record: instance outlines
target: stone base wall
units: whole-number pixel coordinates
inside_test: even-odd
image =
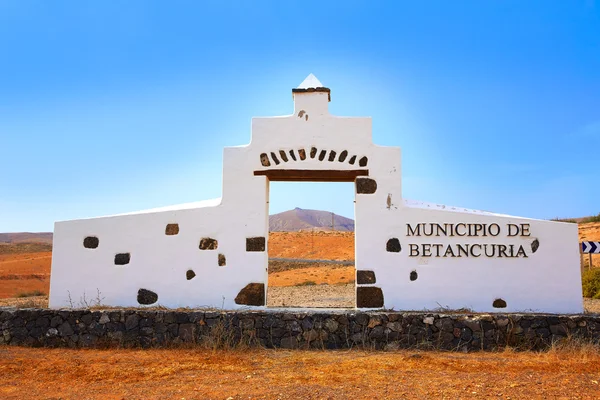
[[[444,314],[389,312],[285,312],[270,311],[222,312],[195,310],[186,311],[140,310],[107,310],[103,311],[0,308],[0,345],[44,346],[49,347],[166,347],[182,345],[211,346],[209,347],[261,346],[269,348],[305,348],[334,349],[358,347],[385,350],[404,348],[425,348],[467,351],[480,350],[493,350],[512,345],[524,349],[542,349],[565,338],[579,338],[598,343],[600,339],[600,315],[484,314]]]

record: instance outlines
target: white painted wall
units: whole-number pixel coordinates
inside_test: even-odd
[[[374,285],[383,290],[386,309],[419,310],[440,308],[469,308],[475,311],[528,311],[577,313],[582,311],[577,225],[528,219],[407,202],[402,199],[400,148],[375,146],[372,142],[370,118],[335,117],[328,113],[329,92],[294,93],[294,115],[252,119],[252,139],[249,145],[224,149],[223,194],[221,199],[107,217],[57,222],[55,226],[50,295],[50,307],[57,308],[80,303],[84,296],[93,299],[99,291],[105,305],[137,306],[137,289],[144,288],[156,292],[159,297],[158,304],[169,307],[217,306],[231,309],[246,307],[235,304],[234,299],[240,290],[249,283],[267,283],[267,252],[246,252],[246,237],[268,236],[268,181],[266,177],[253,175],[255,170],[277,169],[344,170],[360,169],[358,159],[368,156],[369,177],[377,181],[376,194],[356,194],[356,269],[375,271],[377,281]],[[507,239],[503,234],[494,240],[487,238],[410,238],[406,236],[406,224],[422,222],[455,223],[529,223],[532,237]],[[409,257],[408,243],[525,243],[528,258],[461,258]],[[280,160],[279,150],[285,150],[290,161],[267,167],[261,165],[260,154],[274,152]],[[199,250],[199,242],[204,236],[218,239],[218,250]],[[403,244],[400,253],[386,252],[386,241],[394,236]],[[317,161],[321,149],[337,151],[336,162]],[[122,266],[113,265],[115,253],[131,253],[131,263]],[[85,249],[82,242],[87,235],[100,238],[97,249]],[[308,159],[293,161],[289,156],[289,150],[305,149]],[[165,236],[165,226],[170,223],[179,223],[179,235]],[[492,303],[497,297],[507,301],[507,309],[493,309]],[[530,245],[535,237],[541,244],[536,253],[532,255]],[[218,253],[226,255],[227,266],[217,266]],[[321,84],[313,77],[303,83],[305,88]],[[338,162],[337,158],[344,149],[350,152],[345,162]],[[312,146],[320,150],[314,159],[308,157]],[[197,276],[188,282],[185,275],[190,268]],[[410,282],[409,275],[412,270],[418,271],[418,279]],[[354,155],[358,155],[354,166],[347,162]]]

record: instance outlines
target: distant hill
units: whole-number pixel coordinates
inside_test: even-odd
[[[13,244],[28,243],[37,243],[50,244],[52,243],[53,233],[51,232],[40,232],[36,233],[26,232],[19,232],[15,233],[0,233],[0,243],[9,243]]]
[[[332,213],[327,211],[301,209],[296,207],[295,209],[272,215],[269,216],[269,230],[273,232],[280,231],[320,230],[350,231],[354,231],[354,220],[335,214],[333,214],[333,228],[332,225]]]

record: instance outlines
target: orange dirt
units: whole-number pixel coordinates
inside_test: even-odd
[[[309,259],[345,260],[354,260],[354,232],[323,231],[315,232],[307,232],[270,232],[269,237],[269,257]],[[293,269],[280,272],[270,272],[268,284],[272,287],[294,286],[312,282],[317,285],[324,284],[334,285],[352,283],[355,279],[355,268],[351,266],[325,265],[317,265],[307,268]]]
[[[355,270],[354,266],[339,266],[325,265],[323,266],[311,267],[291,270],[269,274],[269,286],[296,286],[308,282],[312,282],[317,285],[326,284],[332,285],[341,284],[353,283],[355,279]]]
[[[49,284],[51,257],[51,252],[37,252],[35,253],[0,254],[0,298],[8,298],[15,297],[20,293],[30,292],[38,290],[48,294],[49,288]]]
[[[239,399],[243,398],[294,399],[377,398],[386,399],[409,398],[522,398],[570,398],[591,399],[600,397],[599,353],[594,351],[552,351],[545,353],[524,352],[478,353],[463,354],[459,353],[401,351],[397,352],[256,350],[248,351],[217,351],[197,349],[141,350],[85,350],[14,348],[0,348],[0,397],[7,399],[38,398],[133,399]]]
[[[320,232],[271,232],[269,235],[269,257],[313,259],[344,260],[354,260],[354,232],[340,232],[322,231]]]

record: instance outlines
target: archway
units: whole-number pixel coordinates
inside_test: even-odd
[[[268,262],[266,284],[266,307],[303,308],[356,308],[356,284],[354,223],[355,189],[353,182],[335,182],[311,180],[268,181],[269,232],[267,236]]]

